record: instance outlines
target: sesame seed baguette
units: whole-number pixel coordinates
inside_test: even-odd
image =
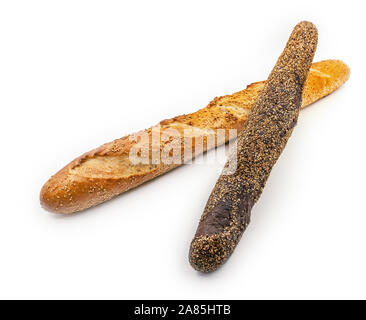
[[[282,53],[272,71],[251,112],[243,129],[238,135],[237,146],[230,155],[222,173],[217,182],[207,202],[194,238],[191,244],[189,257],[191,265],[197,270],[203,272],[214,271],[226,261],[234,250],[250,221],[251,209],[259,198],[272,169],[284,148],[297,122],[302,98],[303,89],[317,45],[317,29],[311,22],[302,22],[296,25]]]
[[[83,210],[101,203],[175,168],[179,165],[154,164],[144,164],[134,165],[129,159],[130,150],[137,143],[130,140],[131,134],[109,143],[105,144],[98,148],[86,153],[74,160],[49,179],[42,188],[40,195],[41,204],[47,210],[58,213],[71,213]],[[191,135],[196,138],[206,137],[217,129],[234,129],[241,130],[259,94],[265,85],[265,80],[251,84],[245,89],[230,95],[217,97],[204,108],[190,114],[178,116],[174,118],[160,122],[161,131],[168,129],[175,129],[182,133],[185,130],[191,131]],[[312,64],[304,90],[302,108],[331,93],[347,81],[349,74],[349,66],[338,60],[326,60]],[[152,128],[143,131],[151,137]],[[219,141],[215,140],[217,146],[227,141]],[[202,152],[207,146],[204,143]]]

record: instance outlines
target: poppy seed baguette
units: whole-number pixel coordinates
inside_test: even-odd
[[[217,182],[208,200],[194,238],[191,244],[189,257],[191,265],[197,270],[203,272],[209,272],[215,270],[227,260],[234,250],[250,220],[251,209],[260,196],[271,171],[285,146],[297,121],[302,98],[303,88],[317,45],[317,29],[311,22],[300,22],[294,29],[285,48],[272,71],[249,116],[243,130],[238,134],[237,148],[231,153],[222,173]],[[226,171],[232,164],[236,160],[236,170],[231,175]]]

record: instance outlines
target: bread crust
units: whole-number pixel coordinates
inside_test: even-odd
[[[226,262],[235,249],[250,221],[251,209],[260,196],[272,169],[286,145],[297,122],[305,83],[317,45],[318,34],[316,28],[312,23],[304,21],[296,25],[288,41],[286,46],[274,67],[249,116],[245,126],[238,136],[236,149],[232,149],[222,173],[212,191],[200,220],[195,236],[191,244],[189,259],[192,267],[201,272],[209,272],[213,271]],[[233,161],[235,165],[233,170],[228,171]]]
[[[106,201],[122,193],[173,169],[180,164],[143,164],[135,165],[129,161],[130,150],[137,143],[131,140],[131,134],[103,145],[75,159],[54,175],[45,183],[40,193],[40,200],[42,207],[49,211],[66,214],[81,211]],[[265,85],[265,81],[249,84],[247,88],[233,94],[215,98],[204,108],[192,113],[161,121],[158,125],[138,133],[145,133],[151,138],[153,128],[163,132],[168,129],[175,129],[181,134],[187,129],[192,131],[193,141],[193,148],[197,139],[203,136],[204,142],[202,152],[207,150],[206,136],[211,133],[215,136],[218,129],[226,129],[225,141],[216,141],[214,145],[219,145],[228,141],[229,137],[228,130],[232,129],[241,130],[259,94]],[[350,71],[347,65],[338,60],[326,60],[312,64],[304,89],[302,108],[318,100],[331,93],[348,80]],[[184,154],[185,145],[182,141],[180,154]],[[193,153],[193,158],[200,152]],[[163,141],[160,150],[165,146]],[[152,152],[150,145],[150,160]]]

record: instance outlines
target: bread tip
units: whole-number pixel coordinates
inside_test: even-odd
[[[189,255],[189,261],[192,267],[197,271],[205,273],[213,272],[226,262],[232,251],[230,248],[233,248],[232,244],[230,240],[226,238],[224,233],[219,233],[217,234],[200,236],[194,239],[191,244]]]
[[[53,207],[50,200],[51,198],[51,197],[48,186],[47,187],[48,182],[46,182],[43,186],[40,192],[39,196],[40,204],[42,208],[48,211],[53,212]]]
[[[294,27],[293,34],[297,34],[297,32],[303,32],[309,37],[316,39],[316,42],[318,37],[318,32],[317,28],[314,23],[313,23],[309,21],[301,21]]]
[[[314,23],[311,22],[306,20],[304,20],[298,23],[297,24],[295,27],[295,28],[299,27],[306,28],[310,28],[317,29]]]
[[[68,214],[76,211],[75,207],[74,209],[72,198],[66,193],[67,189],[67,184],[61,187],[57,180],[59,178],[59,174],[55,174],[57,175],[51,177],[43,186],[40,192],[39,196],[41,207],[50,212],[60,214]]]
[[[51,191],[50,185],[50,181],[52,178],[44,184],[40,192],[39,199],[40,199],[40,203],[42,208],[49,212],[56,213],[61,213],[56,209],[58,208],[54,200],[54,196]]]

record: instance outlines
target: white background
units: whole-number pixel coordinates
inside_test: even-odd
[[[0,298],[57,298],[168,299],[342,298],[366,298],[365,131],[365,22],[362,1],[179,1],[12,1],[0,1],[0,95],[1,119]],[[251,223],[232,257],[223,268],[211,274],[199,274],[187,263],[189,246],[209,194],[223,165],[186,165],[98,207],[70,216],[55,215],[44,211],[39,204],[39,190],[48,178],[75,157],[103,143],[150,126],[164,119],[203,108],[213,97],[241,90],[249,83],[265,79],[283,48],[294,25],[304,19],[314,22],[319,30],[319,44],[315,59],[341,59],[351,67],[351,78],[340,90],[303,111],[293,135],[270,177],[261,198],[253,210]]]

